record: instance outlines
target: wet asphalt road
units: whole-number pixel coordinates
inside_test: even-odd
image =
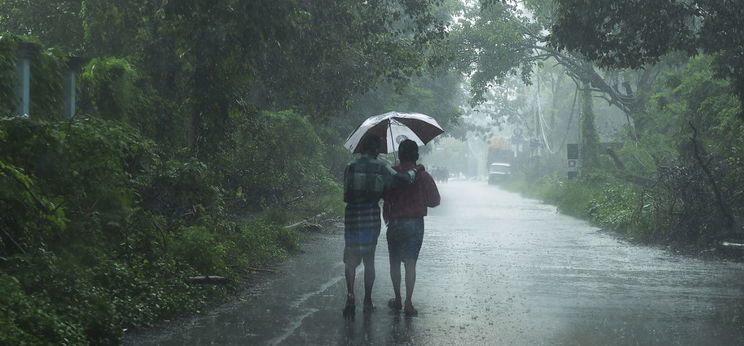
[[[381,236],[376,260],[377,279],[373,295],[378,310],[366,315],[358,310],[354,321],[345,321],[341,314],[345,295],[342,258],[343,234],[320,235],[304,247],[304,252],[281,266],[279,273],[267,275],[265,280],[242,294],[239,300],[202,316],[162,328],[128,335],[124,344],[163,345],[465,345],[744,345],[744,264],[722,261],[705,261],[674,255],[662,250],[625,243],[582,221],[556,213],[555,208],[479,182],[457,181],[439,185],[443,204],[429,212],[420,260],[414,302],[419,312],[417,317],[407,318],[389,311],[384,304],[392,296],[384,232]],[[361,299],[362,281],[357,276],[357,295]]]

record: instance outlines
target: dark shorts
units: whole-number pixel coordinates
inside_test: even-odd
[[[390,257],[405,259],[418,259],[423,239],[424,231],[424,221],[422,216],[415,218],[400,218],[392,219],[387,226],[387,239]]]
[[[369,256],[374,257],[377,243],[381,228],[380,209],[378,203],[348,203],[345,209],[345,238],[344,263],[358,263],[358,260]]]

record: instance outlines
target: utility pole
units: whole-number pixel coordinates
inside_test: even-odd
[[[76,76],[85,64],[85,59],[78,57],[71,57],[68,63],[68,70],[64,85],[65,89],[65,115],[68,119],[72,119],[76,114]]]
[[[16,114],[20,116],[28,116],[30,113],[30,92],[31,70],[31,58],[37,54],[39,47],[34,44],[26,42],[21,42],[17,50],[17,73],[18,83],[16,87]]]

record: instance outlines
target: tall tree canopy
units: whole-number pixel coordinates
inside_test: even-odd
[[[408,1],[386,0],[356,1],[304,0],[204,0],[160,1],[57,0],[48,2],[20,0],[1,0],[0,12],[11,14],[0,17],[0,30],[38,36],[47,45],[58,45],[88,57],[113,56],[126,58],[140,70],[141,85],[152,86],[152,91],[164,99],[162,111],[172,118],[185,117],[189,147],[196,152],[205,145],[217,145],[224,132],[232,108],[272,110],[295,109],[316,118],[327,118],[347,109],[352,96],[371,90],[380,80],[405,81],[429,63],[433,45],[445,35],[445,20],[437,10],[443,0]]]
[[[557,0],[556,23],[552,26],[551,41],[557,47],[577,51],[604,66],[637,68],[649,63],[656,63],[667,53],[679,51],[694,55],[700,52],[713,55],[715,68],[719,75],[732,81],[740,99],[744,101],[744,28],[741,24],[744,17],[744,2],[735,0],[657,0],[653,1],[637,0],[606,0],[596,1],[574,0]]]

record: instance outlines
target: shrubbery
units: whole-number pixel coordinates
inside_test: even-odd
[[[590,220],[602,227],[619,231],[635,239],[666,243],[706,245],[722,240],[744,240],[744,186],[741,179],[744,174],[744,161],[740,155],[744,150],[744,122],[740,117],[742,107],[733,94],[728,82],[715,78],[710,67],[711,57],[702,56],[690,60],[680,71],[668,72],[655,89],[650,106],[652,113],[644,116],[644,128],[639,129],[638,141],[627,134],[626,145],[617,152],[625,167],[616,167],[606,154],[599,158],[602,163],[594,171],[584,172],[579,179],[571,180],[554,176],[542,178],[535,184],[519,183],[511,185],[513,189],[525,192],[554,204],[563,212]]]
[[[306,118],[293,112],[265,112],[253,114],[243,114],[232,121],[236,124],[215,162],[220,179],[225,182],[226,200],[230,202],[232,208],[243,208],[247,211],[254,211],[272,208],[302,210],[308,213],[316,213],[329,208],[340,210],[340,186],[329,173],[325,146],[317,134],[315,129]]]
[[[256,112],[233,106],[221,140],[210,144],[221,149],[201,156],[185,149],[186,126],[179,100],[166,100],[147,86],[133,64],[118,58],[92,59],[83,70],[79,87],[79,114],[73,121],[62,117],[62,83],[68,56],[55,49],[46,49],[33,58],[31,117],[0,118],[0,344],[18,345],[33,344],[75,345],[117,343],[124,328],[151,324],[174,314],[199,310],[209,302],[219,301],[238,287],[239,277],[248,267],[257,267],[284,257],[298,248],[301,238],[297,232],[283,227],[288,221],[336,209],[341,205],[339,187],[327,168],[325,146],[307,118],[292,112]],[[5,34],[0,37],[0,116],[14,113],[16,46],[29,39]],[[191,286],[186,279],[196,275],[223,275],[232,280],[228,286]]]
[[[237,286],[236,281],[244,270],[284,257],[299,246],[300,235],[278,223],[247,216],[270,207],[293,209],[298,217],[338,203],[337,186],[324,169],[322,147],[307,120],[290,113],[267,115],[266,125],[272,136],[298,128],[305,138],[302,142],[269,141],[271,137],[252,139],[245,135],[240,145],[224,152],[232,159],[227,169],[213,170],[208,164],[192,159],[164,158],[155,143],[143,137],[134,129],[121,123],[92,118],[61,122],[9,117],[0,121],[0,273],[3,277],[0,296],[14,300],[0,311],[0,333],[4,344],[42,343],[61,344],[115,344],[125,327],[149,324],[176,313],[201,309],[207,302],[222,299]],[[184,281],[189,275],[225,275],[234,282],[226,287],[192,287]],[[238,189],[245,191],[243,199],[224,199],[225,194],[233,194]],[[247,161],[254,150],[262,161]]]

